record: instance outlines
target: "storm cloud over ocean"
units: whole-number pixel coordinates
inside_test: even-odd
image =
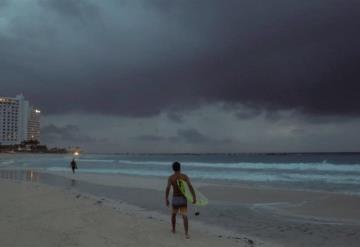
[[[188,151],[201,152],[248,151],[355,151],[359,143],[360,98],[356,95],[360,89],[360,35],[358,31],[360,6],[358,1],[323,0],[307,1],[284,0],[236,1],[201,0],[197,1],[133,0],[85,1],[55,0],[21,1],[1,0],[0,5],[0,71],[1,95],[11,96],[21,92],[44,111],[44,142],[82,145],[91,150],[98,150],[105,146],[111,151],[177,152]]]

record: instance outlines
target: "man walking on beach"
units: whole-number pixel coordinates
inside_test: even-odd
[[[75,173],[75,169],[77,169],[77,165],[75,159],[73,158],[70,164],[72,169],[73,175]]]
[[[189,238],[188,229],[187,205],[187,200],[181,191],[178,185],[178,180],[183,180],[187,183],[191,193],[193,197],[193,204],[196,204],[196,199],[195,192],[187,175],[180,173],[181,167],[179,162],[174,162],[172,166],[174,173],[173,175],[169,176],[165,196],[166,206],[169,206],[169,199],[168,199],[171,187],[173,188],[172,209],[171,221],[172,225],[172,232],[175,233],[176,221],[176,216],[179,211],[182,216],[184,225],[185,233],[186,238]]]

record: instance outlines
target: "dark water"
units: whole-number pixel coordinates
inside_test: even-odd
[[[360,194],[360,154],[284,154],[280,155],[262,154],[214,155],[151,155],[85,154],[77,158],[81,173],[110,174],[119,174],[143,176],[167,177],[171,172],[171,163],[176,160],[182,163],[184,171],[193,179],[209,181],[209,180],[224,181],[234,183],[253,183],[286,187],[295,187],[301,189],[333,191],[343,193]],[[14,155],[0,156],[0,167],[11,168],[41,169],[45,171],[67,171],[72,155]]]

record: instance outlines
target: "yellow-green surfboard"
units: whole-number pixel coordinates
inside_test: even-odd
[[[177,182],[178,187],[189,203],[192,203],[193,201],[193,197],[188,185],[186,181],[181,179],[178,179]],[[195,205],[200,206],[206,206],[208,203],[208,199],[201,193],[195,188],[194,188],[196,199],[197,200],[195,204]]]

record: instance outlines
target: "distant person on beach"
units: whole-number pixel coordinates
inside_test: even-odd
[[[72,169],[73,174],[75,174],[75,170],[78,169],[75,159],[76,158],[73,158],[70,164]]]
[[[188,229],[187,205],[187,200],[180,190],[177,181],[180,179],[185,180],[194,198],[193,203],[194,204],[196,203],[196,199],[195,192],[191,184],[189,177],[181,172],[181,166],[179,162],[174,162],[172,166],[174,173],[173,175],[169,176],[167,185],[166,190],[165,200],[166,202],[166,206],[169,206],[169,195],[171,187],[173,188],[172,207],[171,221],[172,225],[172,232],[175,233],[176,221],[176,216],[179,211],[182,216],[184,225],[185,233],[186,238],[189,238]]]

